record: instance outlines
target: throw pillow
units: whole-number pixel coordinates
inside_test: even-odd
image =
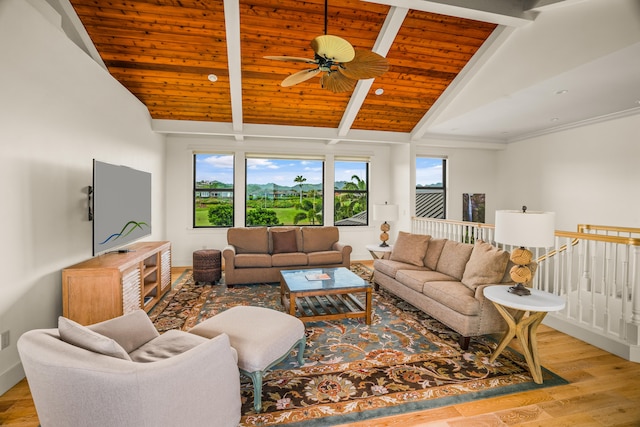
[[[227,241],[229,245],[233,245],[236,249],[236,254],[254,253],[267,254],[269,250],[268,245],[268,232],[267,227],[232,227],[227,230]]]
[[[58,322],[58,328],[61,339],[66,342],[72,345],[97,353],[126,360],[131,360],[129,356],[123,348],[114,340],[98,333],[67,318],[60,316]]]
[[[438,261],[436,271],[443,273],[456,279],[461,280],[472,251],[474,246],[470,244],[448,240],[446,240]]]
[[[146,343],[160,336],[160,335],[145,311],[141,309],[138,309],[121,316],[88,326],[90,330],[106,337],[114,340],[128,353],[129,353]]]
[[[334,226],[315,227],[307,226],[301,227],[303,239],[303,251],[307,253],[333,250],[333,244],[339,241],[339,229]]]
[[[447,239],[435,239],[431,238],[429,242],[425,256],[423,262],[426,267],[432,270],[436,270],[438,261],[443,249]]]
[[[298,252],[295,230],[288,230],[286,231],[271,231],[273,250],[273,254],[282,253]]]
[[[500,283],[505,273],[505,270],[509,261],[509,253],[482,241],[475,242],[475,244],[461,280],[464,285],[473,290],[475,290],[479,285],[494,284]]]
[[[424,265],[423,261],[431,236],[427,235],[414,234],[400,231],[391,252],[390,259],[394,261],[404,262],[410,264],[418,266],[422,266]]]

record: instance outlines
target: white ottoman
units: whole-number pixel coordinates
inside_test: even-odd
[[[291,315],[267,308],[250,306],[236,306],[214,316],[191,328],[188,332],[208,338],[212,338],[222,333],[226,333],[230,339],[231,346],[235,348],[238,354],[238,366],[241,373],[251,378],[254,388],[254,408],[257,413],[261,411],[262,378],[266,371],[289,356],[294,347],[298,346],[297,360],[300,365],[304,364],[303,354],[306,344],[305,330],[304,323],[299,319]]]

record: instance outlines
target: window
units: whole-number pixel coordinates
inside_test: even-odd
[[[193,195],[194,207],[193,228],[208,227],[233,227],[234,209],[234,155],[201,154],[194,154],[194,190]]]
[[[362,161],[345,161],[335,160],[334,202],[334,224],[341,226],[359,226],[368,224],[368,162]]]
[[[446,187],[445,183],[446,171],[446,159],[440,158],[416,157],[416,208],[415,217],[423,217],[445,219],[446,215],[445,207],[446,205]]]
[[[246,161],[246,207],[245,222],[246,226],[301,225],[323,225],[323,183],[324,161],[316,159],[283,159],[248,157]]]

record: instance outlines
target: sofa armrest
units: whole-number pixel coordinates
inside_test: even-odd
[[[350,245],[339,241],[334,243],[332,249],[343,253],[343,255],[347,254],[350,255],[352,251],[352,247]]]
[[[233,269],[235,266],[235,259],[236,251],[235,246],[231,245],[226,245],[222,252],[222,253],[225,263],[225,270],[229,269]]]

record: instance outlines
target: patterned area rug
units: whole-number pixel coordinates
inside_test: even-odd
[[[359,421],[540,388],[566,384],[565,380],[543,368],[544,384],[533,383],[523,356],[507,348],[492,365],[488,360],[496,343],[489,337],[473,338],[468,351],[462,351],[457,343],[457,334],[409,304],[382,290],[373,293],[373,322],[368,327],[363,319],[311,322],[306,323],[307,344],[304,367],[298,366],[294,353],[265,376],[263,384],[262,413],[256,414],[253,409],[253,387],[248,379],[242,379],[242,426],[267,426],[284,424],[290,426],[324,426]],[[279,284],[258,284],[228,288],[223,285],[195,285],[190,271],[186,271],[174,284],[172,289],[149,314],[160,332],[172,329],[186,330],[209,317],[236,305],[256,305],[281,310]],[[368,280],[371,272],[365,265],[352,264],[352,271]]]

